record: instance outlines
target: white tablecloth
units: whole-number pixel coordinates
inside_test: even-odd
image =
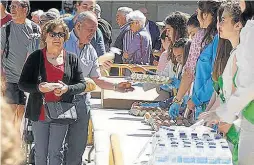
[[[92,108],[91,113],[91,117],[93,124],[94,133],[95,153],[95,165],[108,165],[109,163],[110,136],[113,133],[118,135],[120,140],[120,145],[122,152],[125,165],[130,165],[134,164],[134,161],[141,150],[146,143],[152,135],[151,127],[142,123],[141,124],[142,118],[140,117],[135,117],[129,115],[127,110],[116,110],[108,109]],[[99,105],[100,100],[92,100],[92,103]]]

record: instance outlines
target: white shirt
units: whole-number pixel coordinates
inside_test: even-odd
[[[147,31],[150,35],[151,37],[151,34],[149,28],[149,20],[146,25],[146,29]]]
[[[176,72],[174,70],[174,65],[171,60],[169,61],[168,62],[164,70],[160,72],[158,71],[157,70],[157,74],[161,76],[165,76],[171,78],[175,77],[176,76]]]
[[[227,102],[221,106],[216,110],[218,116],[224,121],[228,123],[233,123],[235,119],[236,119],[235,114],[239,114],[253,99],[254,101],[254,20],[249,20],[245,26],[242,30],[240,36],[240,43],[236,52],[236,54],[238,70],[236,77],[236,81],[237,89],[234,94],[230,96]]]

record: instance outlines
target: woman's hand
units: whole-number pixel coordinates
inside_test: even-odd
[[[115,90],[119,92],[123,92],[122,93],[134,91],[134,88],[133,88],[131,83],[127,82],[120,82],[120,83],[116,85],[116,89]]]
[[[95,90],[96,88],[96,84],[93,80],[89,78],[85,78],[86,83],[86,87],[85,92],[90,92]]]
[[[232,125],[224,122],[220,122],[220,124],[218,126],[218,130],[223,133],[226,134],[227,134],[229,130]]]
[[[107,70],[111,68],[112,64],[113,64],[112,61],[108,60],[109,61],[105,61],[102,65],[103,69]]]
[[[153,64],[154,66],[158,66],[159,62],[155,60],[154,59]]]
[[[125,52],[123,55],[124,58],[127,59],[128,59],[129,56],[128,53]]]
[[[188,109],[189,109],[193,111],[195,110],[195,105],[191,99],[187,102],[187,105]]]
[[[54,94],[59,97],[61,96],[68,91],[68,85],[67,85],[61,81],[57,81],[62,85],[64,85],[60,88],[58,88],[54,89]]]
[[[52,83],[45,82],[43,82],[39,84],[39,88],[40,92],[45,93],[46,93],[53,91],[55,88],[50,84]]]

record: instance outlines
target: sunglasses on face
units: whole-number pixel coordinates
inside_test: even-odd
[[[49,33],[50,37],[55,38],[55,37],[62,38],[63,38],[67,35],[63,32],[57,32],[59,33],[53,32],[51,32]]]

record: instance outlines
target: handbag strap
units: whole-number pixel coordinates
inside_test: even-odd
[[[42,55],[42,50],[38,50],[40,51],[40,54],[39,63],[38,68],[39,66],[38,71],[38,78],[39,84],[42,83],[41,69],[42,58],[43,54]],[[44,94],[42,93],[43,104],[45,105],[45,103],[46,103]]]

